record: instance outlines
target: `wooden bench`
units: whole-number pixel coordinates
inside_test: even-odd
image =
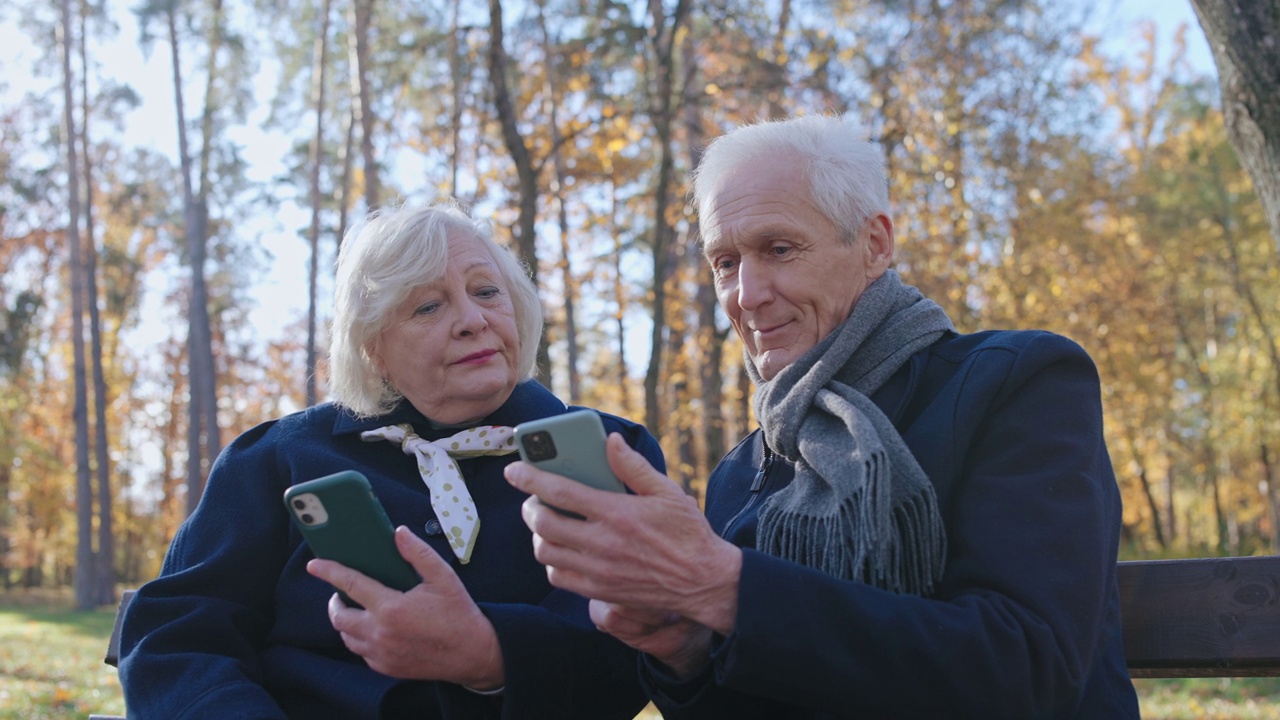
[[[1264,556],[1119,562],[1118,575],[1126,657],[1132,678],[1176,677],[1227,677],[1280,676],[1280,556]]]
[[[1121,600],[1126,658],[1132,678],[1280,676],[1280,556],[1265,556],[1119,562],[1117,575]],[[126,590],[121,599],[105,660],[108,665],[117,666],[121,617],[134,592]],[[103,720],[108,716],[91,716]]]

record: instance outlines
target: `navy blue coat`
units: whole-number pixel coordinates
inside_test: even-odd
[[[391,414],[361,421],[328,403],[260,425],[239,437],[218,457],[201,504],[179,530],[168,550],[160,577],[141,587],[127,610],[122,627],[120,673],[130,720],[197,718],[582,718],[632,718],[646,702],[637,680],[635,652],[592,627],[583,598],[549,586],[544,569],[533,557],[530,533],[519,514],[526,496],[506,483],[501,471],[516,455],[459,460],[482,521],[471,563],[460,566],[440,531],[414,460],[392,442],[362,442],[360,431],[407,421],[427,440],[453,433],[436,430],[406,401]],[[505,691],[498,697],[481,696],[451,683],[395,680],[369,669],[364,660],[348,651],[327,618],[326,605],[334,589],[304,571],[312,554],[289,519],[281,495],[292,484],[349,468],[365,473],[394,525],[406,524],[445,556],[496,630],[505,662]],[[536,382],[519,383],[509,400],[481,424],[508,425],[565,412],[567,407]],[[665,467],[660,447],[643,426],[602,413],[606,431],[619,432],[656,467]]]
[[[706,514],[720,535],[745,548],[735,632],[716,641],[711,667],[701,676],[680,684],[663,675],[647,657],[641,674],[665,718],[982,718],[1081,718],[1139,718],[1137,699],[1124,662],[1115,569],[1121,520],[1120,497],[1104,441],[1099,382],[1094,364],[1078,344],[1046,332],[990,332],[963,336],[951,334],[914,356],[872,399],[893,422],[936,489],[947,532],[948,554],[945,574],[931,597],[902,596],[841,579],[754,550],[758,510],[764,499],[792,481],[792,466],[777,457],[768,460],[759,430],[726,455],[709,480]]]

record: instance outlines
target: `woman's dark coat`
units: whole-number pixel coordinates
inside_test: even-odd
[[[130,720],[198,718],[556,718],[632,718],[646,702],[636,679],[634,652],[592,627],[583,598],[548,586],[545,568],[533,558],[530,532],[519,515],[526,496],[506,483],[501,472],[517,455],[459,460],[482,522],[471,563],[460,566],[440,531],[414,460],[393,443],[361,441],[360,431],[407,421],[428,441],[456,431],[434,429],[408,402],[387,415],[359,421],[330,403],[262,424],[237,438],[218,458],[199,506],[173,539],[159,578],[141,587],[127,610],[122,630],[120,671]],[[369,669],[363,659],[347,651],[325,612],[334,588],[305,572],[312,554],[291,522],[281,497],[292,484],[347,469],[365,473],[394,525],[407,525],[448,560],[497,633],[505,662],[506,690],[499,696],[483,696],[449,683],[398,681]],[[518,384],[508,402],[479,424],[508,425],[565,412],[566,406],[534,381]],[[662,453],[653,437],[640,425],[602,413],[606,432],[619,432],[656,467],[664,468]]]

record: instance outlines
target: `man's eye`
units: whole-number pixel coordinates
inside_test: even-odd
[[[788,254],[792,249],[792,247],[788,245],[776,245],[770,248],[770,253],[776,256],[782,256]]]
[[[714,263],[714,269],[718,272],[723,272],[732,270],[736,265],[736,261],[731,258],[718,258]]]

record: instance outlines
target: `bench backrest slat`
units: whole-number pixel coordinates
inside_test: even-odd
[[[1120,562],[1117,571],[1127,663],[1132,677],[1215,677],[1280,676],[1280,556],[1264,556]],[[122,595],[105,662],[113,666],[118,662],[119,623],[134,591],[127,591]]]
[[[1152,561],[1128,561],[1118,564],[1118,578],[1127,662],[1133,677],[1280,676],[1280,556],[1265,556]]]

